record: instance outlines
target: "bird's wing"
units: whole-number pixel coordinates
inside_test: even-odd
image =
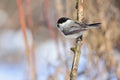
[[[68,28],[64,29],[63,33],[66,35],[69,35],[78,33],[82,31],[85,31],[86,30],[85,26],[86,28],[86,24],[77,22],[73,22],[75,23],[70,24]]]
[[[87,28],[88,25],[85,23],[80,22],[76,22],[74,23],[78,25],[82,28]]]
[[[85,29],[87,26],[85,23],[82,23],[76,22],[72,25],[71,26],[69,30],[69,32],[73,31],[80,30],[80,31]]]
[[[87,29],[83,28],[78,28],[75,26],[74,26],[68,31],[64,31],[62,32],[66,35],[70,35],[78,33],[82,31],[85,31]]]

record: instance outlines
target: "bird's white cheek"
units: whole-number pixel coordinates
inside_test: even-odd
[[[62,30],[64,29],[64,26],[61,24],[59,24],[60,28],[59,26],[60,30]]]

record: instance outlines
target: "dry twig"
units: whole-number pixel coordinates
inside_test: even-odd
[[[25,20],[24,11],[22,5],[22,0],[17,0],[17,4],[19,16],[22,30],[23,35],[25,43],[26,50],[26,54],[28,63],[29,70],[28,68],[29,73],[28,71],[29,75],[30,78],[31,74],[33,77],[32,72],[33,74],[33,65],[31,59],[32,61],[31,57],[31,53],[30,48],[28,44],[28,40],[26,30],[26,25]],[[32,78],[31,80],[36,80]]]
[[[35,55],[35,41],[34,43],[35,39],[34,36],[33,23],[32,18],[31,9],[30,0],[26,0],[26,4],[27,16],[28,28],[29,26],[32,36],[32,42],[31,55],[31,68],[32,76],[31,74],[32,78],[31,76],[32,80],[37,80],[36,66]]]
[[[76,80],[78,72],[78,66],[80,58],[81,51],[80,51],[82,44],[81,40],[82,41],[80,38],[77,38],[76,42],[75,47],[71,48],[74,53],[74,56],[71,70],[70,76],[70,80]],[[77,16],[77,20],[84,18],[82,16],[83,16],[83,9],[80,9],[80,14],[81,16],[80,17],[82,17],[82,18],[79,18],[79,6],[79,0],[76,0],[76,4]],[[81,3],[83,3],[83,0],[81,0]],[[83,8],[81,5],[80,8]]]

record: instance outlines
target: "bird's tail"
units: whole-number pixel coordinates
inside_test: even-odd
[[[88,27],[86,28],[93,28],[100,27],[101,23],[94,23],[92,24],[87,24]]]

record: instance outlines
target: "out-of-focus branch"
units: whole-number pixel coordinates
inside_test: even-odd
[[[48,5],[49,1],[50,0],[45,0],[44,4],[45,8],[45,18],[47,22],[48,28],[49,28],[51,37],[56,41],[55,31],[53,27],[52,26],[49,16],[49,11],[48,13],[49,9],[49,3]]]
[[[26,25],[25,20],[24,13],[22,5],[22,1],[21,0],[17,0],[17,4],[19,16],[21,26],[24,39],[25,42],[26,52],[28,64],[29,70],[28,68],[29,72],[28,71],[29,75],[29,78],[32,73],[31,66],[32,66],[31,61],[30,46],[29,48],[28,41],[26,31]]]
[[[47,23],[49,31],[51,36],[54,40],[56,45],[57,52],[59,53],[59,49],[57,48],[59,48],[57,39],[56,35],[55,30],[52,25],[51,22],[50,16],[49,13],[50,15],[49,10],[49,6],[50,8],[49,3],[50,3],[49,0],[45,0],[44,4],[45,12],[45,19]]]
[[[79,60],[80,60],[80,54],[81,54],[81,50],[80,50],[82,45],[82,42],[81,42],[82,40],[79,38],[76,39],[76,44],[75,44],[75,47],[71,48],[74,53],[74,57],[73,58],[72,68],[71,67],[70,80],[76,80],[77,79],[77,75],[78,75],[78,64],[79,64]],[[79,3],[81,3],[82,4],[83,3],[83,0],[82,0],[79,2],[79,0],[76,0],[76,7],[75,7],[77,11],[77,19],[79,21],[79,19],[82,19],[83,18],[83,7],[81,7],[82,5],[79,7]],[[79,12],[79,8],[82,8],[82,9],[80,9],[80,12]],[[79,16],[82,15],[82,16]],[[79,14],[80,13],[80,14]]]
[[[27,16],[28,27],[29,27],[32,34],[32,46],[31,53],[32,51],[31,56],[32,59],[31,60],[32,73],[31,77],[32,75],[32,80],[36,80],[37,76],[36,78],[37,74],[36,76],[36,67],[35,54],[35,45],[34,40],[35,42],[34,35],[33,24],[31,12],[31,6],[30,8],[31,4],[30,6],[30,0],[26,0],[26,4]]]
[[[26,31],[26,26],[24,16],[24,12],[22,7],[22,3],[21,0],[17,0],[17,3],[19,15],[21,26],[22,30],[25,43],[27,56],[28,57],[28,61],[30,61],[30,56],[29,58],[30,54],[30,49],[28,43]]]

